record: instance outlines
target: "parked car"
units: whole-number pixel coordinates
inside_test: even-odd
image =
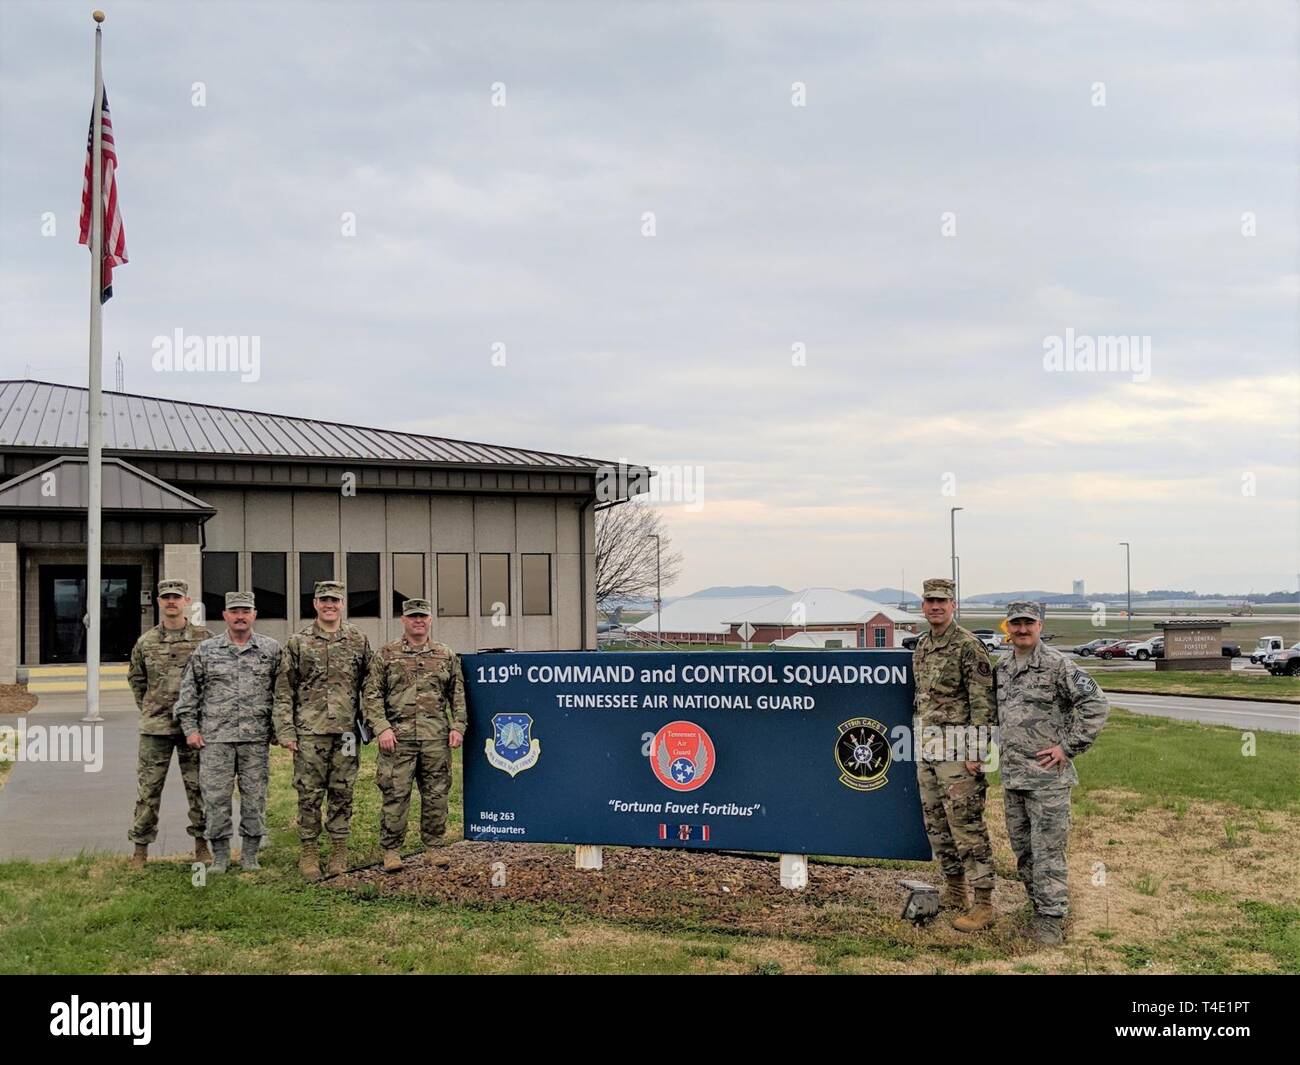
[[[1241,656],[1241,650],[1239,644],[1226,642],[1222,644],[1222,657],[1236,658]]]
[[[1116,658],[1125,657],[1127,648],[1137,641],[1125,640],[1118,640],[1098,648],[1094,653],[1097,658],[1105,660]]]
[[[1255,664],[1262,663],[1266,655],[1283,650],[1284,646],[1283,638],[1279,636],[1263,636],[1258,639],[1256,646],[1250,654],[1250,663]]]
[[[1112,637],[1093,639],[1085,644],[1078,646],[1073,649],[1074,653],[1084,657],[1091,656],[1099,648],[1114,642]]]
[[[1145,661],[1152,658],[1164,658],[1164,636],[1157,636],[1144,641],[1134,643],[1125,648],[1125,654],[1129,657],[1141,661]]]
[[[1295,676],[1300,677],[1300,641],[1288,649],[1280,650],[1269,655],[1266,664],[1269,673],[1275,676]]]

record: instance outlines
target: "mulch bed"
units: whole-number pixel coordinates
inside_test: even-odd
[[[26,712],[32,709],[38,702],[38,697],[30,693],[25,684],[12,684],[8,685],[0,685],[0,714],[17,714]]]
[[[901,881],[927,878],[924,872],[810,863],[808,887],[800,892],[781,888],[777,860],[698,851],[645,848],[605,848],[603,871],[575,870],[573,847],[459,842],[407,858],[402,872],[387,874],[377,867],[356,870],[330,881],[334,886],[368,895],[415,898],[481,908],[519,902],[552,905],[611,920],[700,923],[719,930],[763,934],[797,935],[878,934],[883,919],[896,921],[908,894]],[[1013,885],[1003,885],[998,893],[1004,909],[1014,909],[1024,897]]]

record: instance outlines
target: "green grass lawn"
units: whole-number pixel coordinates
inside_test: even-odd
[[[1109,670],[1106,666],[1089,663],[1086,667],[1106,691],[1161,694],[1230,696],[1240,698],[1300,702],[1300,677],[1274,677],[1268,674],[1179,671],[1162,672],[1126,669]]]
[[[1115,712],[1093,750],[1080,760],[1072,859],[1084,865],[1071,873],[1079,924],[1065,948],[1044,954],[990,933],[969,937],[906,926],[893,912],[863,912],[856,931],[845,932],[843,911],[824,931],[804,936],[740,934],[700,922],[595,919],[552,904],[460,906],[412,899],[384,899],[299,880],[289,757],[274,748],[269,841],[261,874],[233,872],[194,887],[187,862],[159,860],[134,873],[125,856],[0,865],[0,973],[558,972],[737,973],[895,971],[946,972],[1300,971],[1300,903],[1293,876],[1300,829],[1300,737],[1260,733],[1253,756],[1243,756],[1241,732]],[[378,859],[374,745],[370,745],[358,780],[351,857],[354,865]],[[1001,826],[1000,788],[990,791],[989,817],[1000,875],[1015,875]],[[1103,921],[1086,872],[1096,849],[1113,869]],[[927,863],[856,863],[908,867],[925,879],[938,875]],[[452,799],[452,823],[460,820],[459,757]],[[413,803],[410,845],[416,842],[418,799]],[[1269,870],[1291,866],[1290,880]]]

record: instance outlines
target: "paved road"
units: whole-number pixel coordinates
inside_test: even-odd
[[[1300,733],[1300,704],[1256,701],[1203,698],[1175,695],[1132,694],[1121,692],[1107,692],[1111,705],[1138,713],[1208,724],[1224,724],[1248,730]]]
[[[82,852],[131,853],[132,846],[126,837],[134,814],[138,735],[138,712],[130,693],[106,692],[101,694],[101,712],[105,720],[92,743],[82,751],[102,754],[101,768],[93,773],[84,771],[94,762],[18,761],[12,766],[0,791],[0,860],[67,858]],[[186,831],[188,825],[187,806],[177,764],[173,759],[164,789],[157,842],[150,846],[150,857],[192,853],[193,842]],[[1,715],[0,724],[16,727],[21,717],[27,730],[57,726],[82,726],[84,695],[45,694],[33,711],[19,715]]]

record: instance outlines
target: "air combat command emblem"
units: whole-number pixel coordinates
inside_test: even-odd
[[[840,771],[839,782],[854,790],[864,792],[874,791],[887,783],[886,774],[891,762],[891,753],[884,726],[874,719],[859,717],[840,723],[834,751],[836,763]]]
[[[493,736],[485,741],[485,754],[490,765],[507,773],[512,777],[536,764],[540,756],[540,742],[531,736],[532,720],[531,715],[519,713],[500,713],[492,718]]]

